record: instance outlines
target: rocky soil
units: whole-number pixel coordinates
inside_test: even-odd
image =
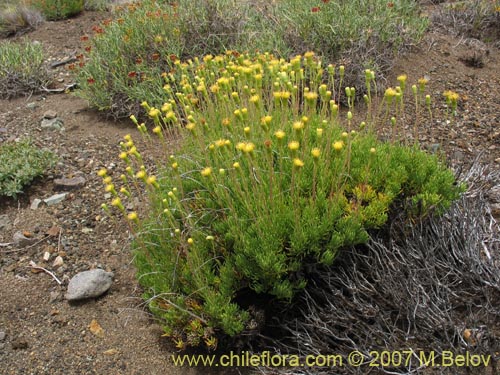
[[[0,361],[2,374],[188,374],[208,373],[205,369],[175,368],[169,357],[175,351],[142,305],[141,292],[134,277],[127,227],[107,217],[99,207],[105,199],[101,180],[95,173],[104,166],[116,177],[121,174],[118,144],[125,134],[135,132],[131,124],[110,122],[88,108],[85,102],[71,95],[47,93],[0,102],[0,142],[29,136],[40,146],[49,148],[59,156],[59,163],[43,178],[38,180],[16,200],[0,198]],[[437,97],[446,89],[456,90],[461,97],[458,116],[449,122],[438,115],[419,124],[419,138],[425,146],[438,145],[455,165],[467,165],[478,156],[493,169],[500,165],[500,49],[466,37],[454,37],[436,29],[428,34],[422,43],[397,60],[392,79],[405,72],[412,80],[427,75],[432,93]],[[77,18],[58,22],[48,22],[25,37],[43,43],[49,63],[71,57],[81,49],[80,37],[107,15],[87,12]],[[70,279],[79,272],[99,268],[114,273],[113,282],[109,291],[99,298],[69,303],[64,297]],[[62,66],[53,70],[58,88],[73,83],[69,72]],[[490,186],[492,209],[500,214],[500,186]],[[474,55],[481,57],[482,67],[474,67],[469,62]],[[404,130],[411,133],[412,123]],[[221,374],[232,373],[227,368]]]

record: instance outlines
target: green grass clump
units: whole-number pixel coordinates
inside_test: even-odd
[[[146,140],[158,140],[169,156],[167,138],[182,136],[181,150],[158,163],[158,175],[149,174],[131,136],[125,136],[120,157],[127,166],[118,189],[105,169],[99,172],[113,198],[110,206],[104,204],[104,209],[124,213],[135,235],[134,248],[139,280],[151,309],[164,323],[166,334],[173,337],[178,347],[205,345],[213,349],[220,334],[234,336],[253,330],[262,323],[252,312],[266,307],[255,301],[241,301],[248,292],[262,296],[268,306],[279,304],[286,306],[305,285],[316,267],[332,265],[341,249],[366,242],[370,231],[381,229],[396,210],[414,219],[446,208],[461,193],[453,174],[436,156],[420,151],[417,145],[405,145],[399,138],[398,128],[407,87],[405,76],[399,77],[400,85],[387,91],[381,104],[375,106],[370,95],[365,98],[370,109],[365,118],[354,121],[355,88],[343,88],[344,67],[323,66],[312,51],[289,60],[278,59],[269,54],[235,56],[231,53],[174,63],[175,71],[163,77],[164,104],[158,108],[141,103],[154,125],[151,135],[135,116],[130,117]],[[149,198],[148,215],[142,219],[137,212],[127,212],[122,201],[130,198],[134,193]],[[379,142],[375,134],[381,121],[391,122],[394,130],[391,141]],[[423,83],[411,93],[417,106],[424,105],[425,87]],[[367,86],[375,87],[374,72],[367,70],[366,77]],[[341,109],[338,104],[345,96],[349,107]]]
[[[24,0],[25,4],[30,7],[37,9],[49,20],[60,20],[68,18],[76,15],[80,13],[84,10],[84,0]]]
[[[249,51],[268,51],[285,58],[311,50],[318,51],[325,62],[334,63],[341,61],[350,67],[346,82],[359,88],[363,87],[362,69],[376,69],[382,75],[391,66],[394,55],[420,38],[427,24],[427,20],[419,16],[419,9],[414,1],[402,0],[395,2],[389,7],[386,1],[318,1],[317,7],[308,0],[293,1],[205,0],[182,0],[178,2],[146,0],[140,3],[117,7],[114,19],[94,28],[95,34],[85,45],[89,52],[85,57],[85,66],[78,71],[79,95],[89,101],[90,105],[118,117],[123,117],[137,112],[139,101],[147,99],[152,105],[160,105],[161,89],[157,84],[159,75],[172,69],[172,60],[178,58],[187,59],[208,54],[216,54],[231,50],[242,52]]]
[[[56,159],[54,154],[47,150],[40,149],[33,145],[31,141],[27,140],[13,143],[5,143],[0,145],[0,196],[15,197],[22,192],[24,187],[29,184],[36,178],[43,175],[48,168],[54,165]]]
[[[5,99],[13,98],[22,94],[27,94],[35,92],[49,81],[49,76],[47,71],[44,66],[44,61],[43,48],[41,44],[25,41],[18,43],[4,41],[0,43],[0,98]]]

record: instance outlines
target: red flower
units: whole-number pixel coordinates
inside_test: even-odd
[[[142,64],[143,61],[142,58],[136,58],[136,63],[138,64]]]
[[[311,10],[311,12],[315,13],[320,11],[320,7],[313,7]]]
[[[153,53],[152,56],[152,60],[154,61],[158,61],[160,57],[161,56],[157,53]]]
[[[129,78],[133,78],[137,76],[135,75],[138,74],[134,71],[130,72],[129,71],[128,76]]]
[[[388,2],[387,5],[387,7],[391,8],[394,7],[394,3],[392,2]]]
[[[75,65],[76,64],[72,63],[67,66],[68,70],[73,70],[75,69]]]
[[[91,78],[87,79],[88,84],[90,84],[91,85],[95,83],[95,79]]]
[[[101,27],[97,26],[93,26],[92,29],[95,33],[99,34],[104,33],[104,31]]]
[[[174,62],[178,59],[176,55],[175,54],[171,54],[169,57],[172,62]]]
[[[329,3],[330,0],[322,0],[322,2],[326,4]]]
[[[90,38],[86,35],[83,36],[79,39],[82,41],[88,41],[89,39]]]
[[[86,48],[85,46],[85,51],[88,52],[92,51],[91,50],[91,46],[87,46]]]
[[[83,54],[79,54],[75,56],[77,60],[81,60],[85,57],[84,56]]]
[[[78,64],[80,68],[82,68],[86,65],[85,64],[82,60],[81,62],[78,63],[80,64]]]

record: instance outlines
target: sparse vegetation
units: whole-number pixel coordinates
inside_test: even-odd
[[[31,141],[26,139],[18,142],[2,143],[0,146],[0,196],[15,197],[23,191],[23,188],[32,182],[36,178],[43,175],[47,169],[55,163],[55,155],[49,151],[40,149],[33,145]]]
[[[184,60],[211,53],[216,55],[230,49],[242,53],[246,51],[267,51],[285,58],[310,50],[318,51],[326,63],[343,63],[350,68],[345,78],[346,84],[357,87],[359,95],[364,87],[363,69],[375,69],[382,75],[386,73],[395,54],[419,39],[426,27],[427,20],[421,16],[415,2],[406,0],[393,3],[379,0],[371,2],[347,2],[321,1],[316,8],[308,1],[303,0],[290,3],[285,1],[187,0],[172,2],[146,0],[140,3],[118,7],[114,18],[94,28],[95,35],[86,41],[87,54],[82,58],[85,65],[78,71],[79,95],[89,101],[90,105],[117,117],[124,117],[138,112],[140,100],[147,99],[151,105],[161,106],[161,86],[157,85],[159,75],[171,71],[173,60],[180,58]]]
[[[49,20],[58,20],[65,19],[72,16],[76,15],[80,13],[84,10],[84,0],[23,0],[27,6],[40,10],[45,17]]]
[[[7,41],[0,43],[0,98],[12,98],[24,94],[29,94],[37,91],[49,81],[49,76],[44,64],[43,48],[40,43],[25,41],[21,43],[17,43]]]
[[[40,12],[36,10],[19,3],[7,3],[0,6],[0,37],[6,37],[27,32],[35,28],[44,21]]]

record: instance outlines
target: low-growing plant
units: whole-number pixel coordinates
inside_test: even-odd
[[[40,43],[25,41],[17,43],[6,41],[0,43],[0,98],[7,99],[15,97],[24,94],[29,94],[35,92],[50,81],[48,72],[44,65],[44,58],[42,45]]]
[[[0,196],[15,197],[22,192],[24,187],[30,184],[34,179],[43,175],[47,169],[54,165],[56,158],[52,152],[34,146],[30,140],[26,139],[18,142],[14,142],[4,143],[0,145]]]
[[[287,60],[274,58],[271,54],[243,55],[230,53],[175,63],[175,71],[164,75],[164,104],[158,108],[142,103],[153,124],[152,135],[135,116],[130,117],[146,140],[158,139],[169,155],[167,138],[182,135],[181,149],[169,158],[168,164],[158,163],[159,176],[148,173],[131,135],[125,136],[120,157],[127,166],[119,189],[104,168],[99,172],[113,198],[110,206],[103,204],[104,210],[124,213],[136,237],[134,244],[138,276],[151,310],[163,321],[166,334],[172,336],[178,348],[203,344],[214,349],[221,334],[232,336],[257,330],[263,324],[261,311],[266,308],[247,296],[262,296],[268,306],[290,303],[308,281],[310,273],[318,267],[331,265],[343,248],[367,242],[370,231],[380,229],[397,210],[414,219],[446,208],[461,193],[453,174],[436,156],[421,152],[416,144],[406,145],[398,137],[398,119],[406,90],[406,76],[399,77],[400,85],[387,90],[380,106],[373,106],[371,94],[365,96],[368,106],[373,108],[362,122],[353,120],[355,88],[343,88],[344,67],[324,66],[312,52]],[[148,214],[143,219],[136,210],[128,213],[122,200],[130,198],[133,191],[149,198]],[[383,119],[390,121],[395,131],[391,141],[379,142],[374,133]],[[416,104],[426,106],[424,82],[413,90]],[[366,84],[375,87],[374,71],[366,70]],[[342,110],[337,104],[344,95],[349,106]]]
[[[161,88],[157,84],[159,75],[172,69],[172,60],[193,58],[197,56],[222,53],[227,50],[248,51],[268,51],[285,58],[310,50],[319,51],[326,62],[335,63],[343,60],[350,69],[344,80],[351,86],[358,88],[358,94],[364,88],[362,72],[365,68],[378,69],[379,74],[384,74],[391,65],[394,55],[420,38],[427,24],[427,20],[421,16],[415,2],[406,0],[396,2],[390,7],[386,1],[379,0],[371,2],[350,2],[318,1],[318,7],[311,6],[310,0],[293,1],[205,0],[158,1],[146,0],[140,3],[118,7],[113,20],[107,20],[100,26],[94,27],[95,37],[84,36],[87,55],[82,55],[77,79],[81,89],[76,93],[90,102],[91,106],[107,112],[116,117],[124,117],[137,112],[140,101],[147,99],[151,105],[160,106]]]
[[[467,0],[457,2],[445,3],[433,15],[432,20],[435,26],[442,28],[451,33],[484,40],[488,42],[497,41],[500,37],[500,0]]]
[[[43,14],[48,20],[60,20],[68,18],[76,15],[80,13],[84,10],[84,0],[24,0],[27,6],[40,10]]]
[[[0,36],[5,37],[26,32],[35,28],[44,21],[40,12],[34,9],[29,8],[21,4],[8,4],[10,3],[0,6]]]

